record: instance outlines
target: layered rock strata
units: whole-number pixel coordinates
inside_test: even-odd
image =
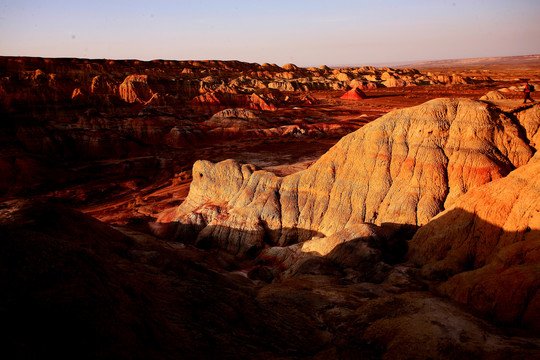
[[[417,226],[426,224],[431,218],[454,203],[458,197],[479,186],[506,175],[512,170],[528,162],[533,152],[517,121],[488,104],[478,101],[462,99],[437,99],[416,107],[391,112],[342,139],[313,165],[304,171],[281,178],[248,165],[241,165],[232,160],[215,164],[201,160],[193,166],[193,180],[188,198],[177,210],[160,218],[162,222],[174,221],[186,225],[195,225],[202,230],[197,239],[241,255],[262,247],[266,244],[281,245],[310,239],[313,235],[328,236],[358,223],[367,222],[378,224],[391,223]]]
[[[540,153],[536,153],[529,163],[511,172],[508,176],[472,190],[460,198],[448,209],[440,214],[419,230],[410,243],[409,260],[422,267],[423,274],[429,278],[446,280],[439,288],[440,292],[460,302],[468,304],[500,321],[540,329],[540,177]]]

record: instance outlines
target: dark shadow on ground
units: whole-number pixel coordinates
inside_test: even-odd
[[[140,233],[126,234],[83,214],[53,203],[20,200],[0,204],[0,315],[7,334],[2,340],[4,352],[15,358],[40,359],[44,357],[96,359],[120,358],[141,359],[153,358],[168,359],[238,359],[269,358],[380,359],[385,353],[398,349],[407,355],[427,358],[429,354],[445,359],[456,358],[471,359],[490,355],[482,344],[439,339],[431,333],[422,334],[431,340],[419,348],[410,349],[410,342],[421,338],[401,338],[399,334],[410,334],[399,327],[389,329],[379,337],[370,329],[373,323],[398,325],[402,315],[411,319],[427,315],[426,324],[433,324],[426,310],[438,300],[428,293],[385,279],[386,286],[365,282],[355,283],[348,280],[344,269],[355,265],[346,262],[362,254],[361,247],[384,251],[384,245],[364,239],[356,239],[337,248],[324,258],[340,271],[335,274],[313,274],[301,272],[280,282],[269,284],[248,279],[242,272],[223,271],[212,252],[176,242],[165,241]],[[498,348],[497,358],[534,358],[540,351],[533,341],[512,338],[512,342]],[[464,313],[465,318],[478,324],[473,330],[497,334],[498,330]]]

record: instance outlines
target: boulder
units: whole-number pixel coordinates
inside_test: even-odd
[[[303,252],[312,252],[323,256],[330,253],[339,245],[354,239],[365,239],[380,242],[381,232],[376,225],[370,224],[357,224],[352,226],[327,237],[315,237],[302,243],[301,250]]]

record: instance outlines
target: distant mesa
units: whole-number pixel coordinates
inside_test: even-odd
[[[402,87],[407,85],[406,81],[400,78],[397,78],[393,76],[390,76],[383,81],[384,86],[389,87]]]
[[[115,86],[111,81],[107,80],[104,76],[100,75],[98,75],[94,77],[93,76],[90,88],[90,92],[93,94],[111,94],[115,92]]]
[[[250,95],[238,94],[231,92],[227,93],[222,91],[209,91],[195,97],[191,100],[191,104],[197,108],[212,110],[225,107],[241,107],[255,110],[274,111],[278,109],[270,100],[266,99],[254,92]]]
[[[335,74],[335,78],[340,81],[347,82],[348,82],[352,79],[350,77],[347,73],[341,72],[337,72],[339,73]]]
[[[367,96],[363,91],[358,88],[353,88],[340,97],[341,99],[348,100],[360,100],[365,99],[368,97]]]

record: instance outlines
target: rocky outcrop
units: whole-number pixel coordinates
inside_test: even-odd
[[[241,107],[256,110],[274,111],[278,108],[269,101],[264,99],[261,95],[254,93],[250,95],[225,93],[218,91],[213,92],[208,92],[191,99],[191,105],[199,109],[204,109],[213,110],[225,107]]]
[[[472,190],[457,200],[454,205],[440,214],[419,230],[410,243],[409,259],[414,263],[420,265],[425,276],[436,279],[448,279],[439,288],[440,292],[458,301],[469,304],[497,320],[514,325],[522,325],[539,330],[540,310],[540,178],[540,153],[537,152],[529,163],[511,172],[508,176]]]
[[[298,69],[298,68],[295,64],[289,63],[288,63],[284,65],[283,66],[282,68],[287,71],[297,71]]]
[[[241,254],[263,247],[264,242],[281,245],[307,240],[317,234],[329,236],[352,225],[364,222],[424,225],[434,216],[454,203],[458,197],[479,186],[506,175],[515,168],[527,163],[532,155],[532,150],[516,124],[507,116],[482,102],[462,99],[437,99],[416,107],[392,112],[345,137],[307,170],[282,178],[265,171],[258,171],[247,165],[242,166],[231,160],[216,164],[201,160],[193,166],[193,180],[188,198],[171,217],[160,219],[164,222],[175,221],[184,224],[195,224],[202,229],[206,239],[212,238],[215,244]]]
[[[203,123],[203,124],[212,128],[229,128],[248,129],[260,128],[265,126],[266,122],[256,115],[253,111],[239,108],[235,108],[233,109],[226,109],[215,114],[208,120]]]
[[[383,85],[387,87],[403,87],[407,85],[406,81],[402,80],[402,79],[392,76],[383,81]]]
[[[134,102],[144,103],[151,99],[153,93],[148,84],[148,75],[130,75],[119,85],[119,96],[125,101],[129,103],[136,103]]]
[[[103,76],[102,75],[98,75],[93,78],[90,87],[90,92],[93,94],[111,94],[115,93],[115,88],[114,83],[110,81]],[[124,89],[125,92],[128,89]]]
[[[358,88],[353,88],[340,97],[341,99],[348,100],[359,100],[366,99],[367,97],[365,93],[361,90]]]
[[[481,97],[480,96],[480,100],[499,100],[506,99],[506,95],[505,97],[501,92],[494,90],[496,91],[491,91]]]
[[[273,111],[277,110],[277,107],[270,102],[264,99],[259,95],[255,93],[253,93],[247,98],[246,103],[247,101],[247,106],[251,109],[260,110]]]

